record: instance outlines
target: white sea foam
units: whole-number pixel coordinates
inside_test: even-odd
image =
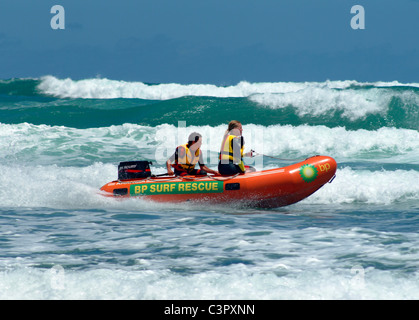
[[[135,158],[154,160],[156,165],[163,165],[177,145],[185,143],[190,132],[197,131],[203,135],[203,153],[209,164],[216,165],[218,161],[218,153],[225,126],[177,126],[165,124],[153,127],[130,124],[99,128],[80,129],[23,123],[15,125],[0,124],[0,160],[11,162],[28,162],[42,164],[56,163],[70,165],[74,162],[78,164],[89,164],[93,161],[99,162],[131,160]],[[245,151],[254,150],[261,154],[282,158],[299,159],[318,154],[333,156],[340,161],[359,160],[418,164],[419,154],[419,132],[415,130],[391,128],[385,127],[371,131],[362,129],[353,131],[340,127],[330,128],[323,126],[313,126],[303,125],[295,127],[290,125],[275,125],[266,127],[259,125],[244,125]],[[248,164],[261,159],[257,158],[246,158]]]
[[[100,99],[123,98],[134,98],[156,100],[161,100],[172,99],[184,96],[238,97],[249,97],[255,94],[275,94],[296,93],[302,90],[308,89],[313,90],[318,89],[322,89],[328,92],[332,89],[346,89],[352,86],[364,86],[373,85],[377,87],[398,86],[405,86],[407,85],[397,82],[362,83],[350,80],[344,81],[304,82],[274,82],[252,83],[242,81],[235,85],[227,86],[220,86],[209,84],[181,84],[173,83],[150,85],[140,82],[130,82],[106,79],[107,78],[95,79],[73,80],[69,78],[65,79],[59,79],[53,76],[43,76],[37,90],[45,94],[63,98],[95,98]],[[419,84],[413,83],[407,86],[419,87]]]
[[[419,298],[419,290],[417,277],[402,278],[394,277],[390,273],[377,271],[367,273],[365,284],[356,284],[349,268],[346,274],[336,274],[331,269],[320,270],[316,273],[310,272],[303,272],[296,276],[285,276],[279,277],[273,272],[267,272],[259,273],[242,270],[236,274],[221,274],[214,272],[186,276],[182,276],[165,272],[145,271],[126,271],[101,269],[89,271],[65,271],[62,282],[57,275],[49,270],[44,271],[30,268],[0,273],[0,299],[4,300],[11,299],[74,299],[78,300],[99,299],[173,300],[180,299],[206,299],[210,300],[225,299],[255,300],[262,299],[298,299],[333,299],[396,299],[407,300]]]
[[[191,131],[199,131],[204,137],[203,150],[207,165],[216,169],[218,162],[218,151],[225,126],[178,127],[166,124],[155,127],[151,127],[129,124],[100,128],[80,129],[27,124],[10,125],[0,124],[0,203],[5,206],[51,206],[64,207],[82,204],[93,207],[104,201],[97,194],[97,190],[105,183],[115,179],[117,175],[117,164],[121,161],[148,159],[153,161],[153,173],[158,174],[165,172],[165,161],[173,153],[176,146],[184,142]],[[289,164],[316,154],[332,156],[339,163],[377,162],[384,164],[400,164],[403,170],[387,171],[354,170],[350,168],[339,168],[335,181],[308,200],[323,203],[373,202],[383,204],[411,198],[416,200],[419,196],[419,190],[416,183],[419,179],[418,171],[403,169],[403,165],[415,166],[418,162],[419,142],[419,133],[413,130],[390,128],[383,128],[373,131],[361,130],[351,131],[344,128],[329,128],[322,126],[272,126],[244,125],[244,134],[246,141],[246,151],[253,149],[260,153],[275,157],[296,159]],[[278,160],[267,157],[259,156],[253,158],[244,158],[246,163],[254,166],[259,170],[277,165]],[[280,166],[288,164],[281,161]]]
[[[259,125],[244,125],[245,151],[254,150],[258,153],[281,158],[304,159],[306,157],[318,154],[328,155],[343,160],[367,160],[394,161],[404,163],[418,163],[419,142],[419,132],[415,130],[390,128],[382,128],[372,131],[362,129],[354,131],[348,130],[342,127],[330,128],[323,126],[313,126],[303,125],[295,127],[290,125],[275,125],[266,127]],[[155,148],[155,158],[160,165],[166,161],[166,157],[170,156],[176,146],[185,142],[189,133],[195,131],[200,132],[203,137],[203,145],[202,149],[211,164],[217,164],[220,145],[220,140],[225,130],[225,126],[197,126],[179,127],[165,124],[153,128],[147,143]],[[252,159],[246,157],[246,161],[250,164]],[[253,162],[259,159],[254,157]]]
[[[187,247],[190,254],[180,260],[165,253],[163,260],[159,253],[146,255],[143,248],[138,247],[130,253],[139,258],[130,266],[107,264],[84,269],[71,268],[72,263],[77,264],[78,254],[63,255],[64,267],[58,264],[48,269],[35,268],[24,265],[25,258],[8,260],[7,269],[0,270],[0,299],[212,299],[393,299],[415,299],[419,297],[418,272],[400,274],[390,266],[394,265],[416,268],[418,239],[415,233],[403,233],[401,242],[399,233],[381,232],[359,228],[329,228],[277,229],[268,225],[252,225],[252,228],[268,229],[272,233],[265,235],[250,235],[246,223],[242,225],[234,224],[234,228],[226,227],[229,232],[222,232],[223,225],[207,226],[201,222],[197,225],[176,225],[172,228],[151,228],[153,237],[141,237],[141,241],[152,247],[170,242],[180,251]],[[118,233],[115,224],[104,223],[91,227],[92,235],[84,233],[80,240],[86,248],[105,247],[115,254],[121,249],[121,239],[126,239],[119,232],[127,231],[125,225]],[[210,265],[220,256],[227,256],[233,253],[256,262],[248,265],[237,263],[220,266]],[[196,270],[186,275],[172,272],[168,269],[176,264]],[[129,235],[131,241],[149,226],[140,224],[135,225],[141,229]],[[376,263],[389,266],[387,270],[373,267]],[[39,251],[37,255],[45,257],[50,251]],[[91,220],[87,219],[81,226],[92,225]],[[211,270],[199,271],[209,265]],[[210,240],[211,245],[202,245]],[[54,260],[61,260],[57,254]],[[170,223],[170,219],[165,219],[165,223]],[[167,251],[172,247],[164,247]]]
[[[142,202],[138,199],[132,199],[128,201],[120,202],[104,197],[98,192],[101,186],[117,178],[117,165],[96,163],[86,167],[33,166],[6,166],[0,165],[0,202],[3,207],[49,207],[65,209],[88,208],[109,208],[130,209],[142,207],[150,209],[150,204]],[[312,196],[306,199],[303,203],[332,204],[359,203],[385,205],[408,200],[419,200],[419,187],[417,183],[419,176],[419,172],[412,170],[378,171],[356,170],[347,167],[337,170],[336,177],[331,184],[326,185]]]
[[[419,186],[416,182],[419,178],[419,172],[414,170],[377,171],[359,170],[355,170],[349,167],[345,167],[337,170],[336,176],[332,183],[328,184],[311,196],[303,201],[304,204],[335,204],[358,203],[381,205],[387,205],[412,200],[419,201]]]
[[[334,112],[338,111],[342,112],[342,116],[347,118],[353,121],[362,118],[369,114],[380,114],[385,115],[388,110],[393,98],[397,97],[403,105],[407,106],[411,105],[415,106],[419,106],[419,95],[408,92],[395,92],[390,89],[374,88],[363,90],[358,89],[336,90],[329,88],[311,87],[307,87],[299,91],[286,93],[270,93],[256,94],[250,97],[250,99],[262,106],[274,109],[284,108],[290,106],[296,109],[299,116],[304,116],[308,115],[317,116],[331,116]]]
[[[342,116],[349,118],[350,120],[354,120],[361,118],[370,113],[384,113],[387,109],[392,96],[391,92],[383,92],[379,89],[371,89],[365,92],[357,90],[349,90],[339,91],[327,88],[308,87],[299,91],[285,94],[275,94],[273,93],[253,95],[250,99],[263,106],[275,109],[291,106],[295,108],[299,116],[311,115],[315,116],[324,115],[329,115],[336,111],[342,111]]]

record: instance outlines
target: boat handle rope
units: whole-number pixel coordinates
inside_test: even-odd
[[[219,181],[226,181],[234,178],[241,174],[239,173],[237,173],[237,174],[223,178],[218,178],[214,176],[208,175],[200,177],[188,177],[175,175],[174,177],[166,179],[158,180],[154,180],[155,177],[147,177],[143,179],[139,179],[138,181],[143,182],[150,181],[165,182],[172,181],[178,179],[189,180],[193,181],[200,180],[208,178]],[[119,183],[123,182],[124,181],[118,180]]]
[[[251,150],[252,154],[252,156],[257,156],[255,155],[263,156],[284,161],[304,161],[308,159],[309,158],[311,157],[309,157],[304,159],[289,159],[276,157],[272,156],[259,153],[254,150]]]
[[[232,179],[241,174],[239,173],[237,173],[237,174],[230,176],[222,178],[217,178],[214,176],[208,175],[200,177],[186,177],[184,176],[179,178],[181,178],[187,180],[193,180],[191,181],[199,180],[203,179],[210,178],[214,180],[220,181],[224,181]]]
[[[241,174],[237,172],[237,174],[223,178],[217,178],[214,176],[208,175],[200,177],[188,177],[176,175],[174,177],[162,180],[159,180],[159,182],[166,182],[178,179],[190,180],[192,181],[204,179],[208,178],[219,181],[226,181],[234,178]],[[308,159],[311,157],[309,157],[305,159],[288,159],[276,157],[259,153],[254,150],[251,150],[252,154],[252,157],[257,156],[263,156],[267,157],[284,161],[303,161]],[[155,178],[159,176],[164,176],[168,174],[165,174],[167,173],[163,174],[156,175],[142,179],[140,180],[144,182],[149,180],[153,181],[153,178]],[[120,180],[117,181],[121,182]]]

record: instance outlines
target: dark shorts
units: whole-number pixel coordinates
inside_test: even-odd
[[[243,173],[243,172],[238,165],[232,163],[224,164],[219,163],[218,168],[219,173],[223,175],[233,175],[239,173]]]
[[[188,175],[207,175],[207,172],[205,170],[199,169],[195,169],[188,171],[182,171],[175,169],[174,171],[175,175],[181,176]]]

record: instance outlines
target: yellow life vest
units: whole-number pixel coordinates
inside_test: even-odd
[[[185,144],[178,147],[178,156],[175,160],[175,164],[172,166],[174,167],[178,170],[183,171],[188,171],[192,170],[199,161],[200,149],[198,148],[195,152],[194,157],[192,154],[187,145],[188,144]]]
[[[245,171],[244,164],[242,159],[243,157],[244,145],[241,146],[240,155],[240,159],[234,158],[234,154],[232,146],[232,141],[235,137],[236,138],[241,136],[229,135],[228,135],[223,142],[219,157],[221,161],[221,163],[228,163],[232,161],[234,163],[239,165],[243,172]]]

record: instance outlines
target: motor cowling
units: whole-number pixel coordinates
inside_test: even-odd
[[[143,179],[151,176],[150,164],[152,164],[152,162],[148,161],[128,161],[126,162],[121,162],[118,166],[118,180],[128,180]]]

